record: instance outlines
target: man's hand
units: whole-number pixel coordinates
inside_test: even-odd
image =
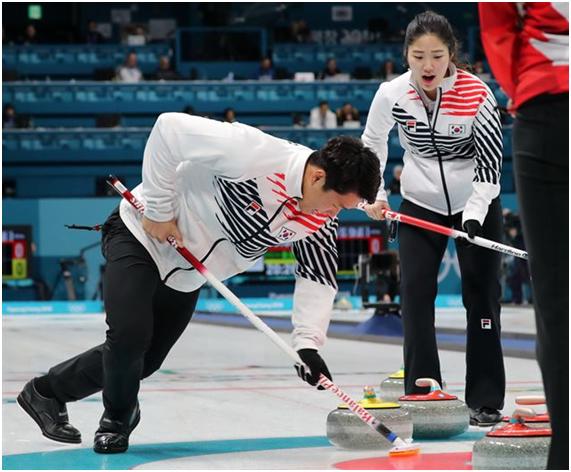
[[[296,364],[295,367],[299,377],[308,383],[313,386],[317,385],[321,373],[331,380],[333,379],[324,361],[315,349],[301,349],[297,351],[301,359],[310,370],[312,372],[307,372],[303,366]],[[318,390],[324,390],[323,386],[318,386]]]
[[[162,243],[166,241],[168,237],[172,235],[176,241],[179,248],[184,246],[182,235],[179,230],[175,219],[165,222],[155,222],[143,216],[142,223],[143,229],[148,235]]]
[[[476,236],[481,236],[482,234],[482,227],[478,221],[473,219],[469,219],[471,220],[466,220],[463,225],[463,227],[469,238],[473,238]]]
[[[369,217],[373,219],[380,220],[384,220],[385,218],[382,213],[382,209],[391,210],[390,206],[387,201],[377,201],[372,204],[364,204],[363,208]]]

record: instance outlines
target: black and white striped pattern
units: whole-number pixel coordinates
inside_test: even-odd
[[[476,154],[476,168],[474,181],[496,184],[500,184],[500,176],[502,164],[502,127],[499,112],[496,101],[492,93],[490,92],[481,106],[479,112],[476,116],[473,126],[473,130]]]
[[[227,237],[233,244],[240,255],[249,260],[254,260],[260,257],[266,252],[268,247],[277,245],[281,242],[270,234],[268,216],[262,205],[256,181],[253,179],[241,182],[232,182],[219,177],[215,177],[215,185],[217,192],[215,199],[221,213],[215,215]],[[253,201],[261,207],[257,212],[250,214],[246,210]]]
[[[296,270],[296,276],[320,283],[324,285],[328,285],[337,290],[336,276],[338,261],[338,253],[336,244],[337,234],[337,230],[339,223],[337,218],[331,218],[317,231],[308,237],[293,243],[293,251],[298,263]]]
[[[438,154],[435,148],[432,140],[429,126],[424,122],[420,121],[400,107],[397,102],[393,108],[392,113],[395,120],[399,125],[411,150],[415,153],[415,157],[430,159],[438,159]],[[464,159],[473,159],[476,154],[473,136],[450,137],[434,131],[434,139],[443,160]],[[416,131],[409,131],[406,125],[407,121],[416,121]]]

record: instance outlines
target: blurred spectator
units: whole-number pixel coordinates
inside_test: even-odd
[[[10,104],[6,104],[3,111],[3,115],[2,128],[7,129],[16,128],[16,115],[14,106]]]
[[[236,117],[235,110],[232,108],[226,108],[223,113],[223,121],[225,122],[232,123],[236,121]]]
[[[341,70],[337,67],[336,58],[329,58],[326,63],[326,67],[318,74],[318,79],[323,80],[334,78],[336,75],[341,74]]]
[[[167,56],[160,56],[158,68],[153,77],[154,80],[180,80],[181,78],[177,72],[172,69],[169,57]]]
[[[393,178],[387,189],[390,195],[400,195],[401,180],[401,176],[403,167],[400,165],[396,165],[393,169]]]
[[[90,44],[101,44],[105,42],[103,35],[98,31],[96,22],[91,19],[88,23],[88,27],[87,32],[85,36],[85,43]]]
[[[381,78],[386,81],[390,81],[399,76],[399,74],[395,72],[395,65],[394,61],[390,60],[385,61],[382,68],[381,74]]]
[[[519,305],[523,303],[524,299],[523,285],[530,285],[530,275],[527,261],[517,257],[511,256],[505,257],[506,273],[506,283],[511,292],[511,299],[507,302]],[[518,249],[525,250],[520,218],[517,214],[513,214],[508,210],[504,210],[504,227],[506,243],[507,244]]]
[[[266,56],[260,61],[259,69],[257,73],[257,79],[263,81],[270,81],[274,79],[274,71],[272,61],[270,57]]]
[[[38,44],[39,40],[36,28],[33,24],[28,24],[25,29],[24,34],[20,39],[19,43],[25,45]]]
[[[4,106],[3,112],[3,116],[2,125],[3,129],[12,129],[16,128],[20,129],[27,128],[31,127],[31,121],[29,116],[25,115],[20,115],[16,114],[15,107],[9,103]]]
[[[136,52],[132,51],[127,54],[126,59],[124,64],[117,69],[116,76],[116,80],[120,82],[129,83],[135,83],[139,82],[143,80],[143,75],[137,64],[137,57]]]
[[[187,105],[181,112],[189,115],[196,115],[195,110],[191,105]]]
[[[359,113],[357,109],[350,103],[346,102],[343,106],[336,111],[337,119],[337,125],[340,126],[350,128],[360,127]]]
[[[473,67],[474,74],[484,81],[488,81],[491,80],[491,74],[487,72],[485,72],[484,64],[483,60],[479,59],[474,62]]]
[[[329,129],[337,127],[337,118],[334,112],[330,110],[329,105],[327,101],[321,101],[318,106],[313,108],[310,112],[309,128],[320,129]]]
[[[310,41],[311,33],[309,28],[305,20],[301,19],[292,22],[291,27],[291,33],[292,41],[298,43],[309,43]]]
[[[292,126],[295,128],[305,128],[306,124],[304,120],[302,115],[299,113],[294,113],[292,119]]]
[[[147,38],[145,30],[141,25],[135,25],[131,24],[124,27],[122,34],[122,43],[127,45],[134,46],[139,46],[147,44]]]

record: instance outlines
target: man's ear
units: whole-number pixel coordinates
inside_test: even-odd
[[[312,183],[316,183],[320,181],[322,179],[324,184],[325,180],[326,174],[324,170],[320,168],[315,168],[312,175],[312,180],[311,178]]]

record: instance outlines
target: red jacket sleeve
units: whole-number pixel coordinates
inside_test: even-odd
[[[493,74],[504,91],[510,98],[514,97],[517,80],[516,63],[519,47],[518,22],[519,18],[516,3],[493,3],[479,2],[479,10],[481,38],[485,53]]]

